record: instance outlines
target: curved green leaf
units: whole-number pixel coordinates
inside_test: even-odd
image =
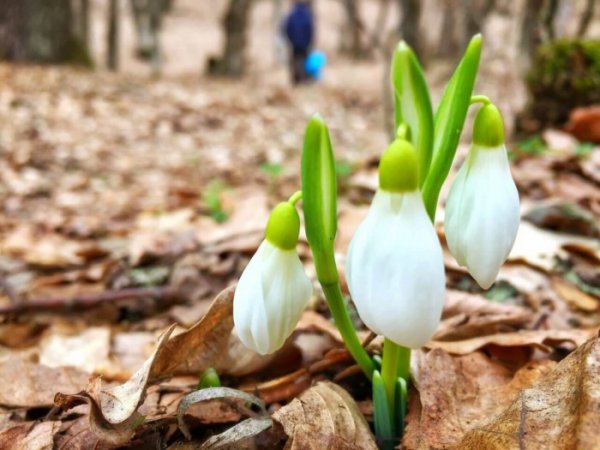
[[[430,218],[434,220],[436,206],[440,190],[450,170],[468,111],[478,69],[482,43],[482,35],[476,35],[471,40],[462,59],[456,69],[446,88],[441,101],[436,111],[434,121],[434,132],[433,157],[429,174],[423,186],[423,199]]]
[[[306,235],[312,251],[319,281],[323,284],[337,283],[338,278],[337,268],[335,264],[333,247],[337,228],[337,189],[334,157],[328,130],[326,125],[320,116],[314,115],[310,120],[306,128],[302,156],[301,170],[302,186],[302,198]]]
[[[398,45],[394,53],[391,70],[391,77],[395,98],[395,120],[396,130],[402,122],[407,124],[410,130],[411,140],[419,155],[420,183],[422,185],[427,175],[431,160],[433,141],[434,124],[432,107],[427,84],[422,68],[413,50],[402,40]]]
[[[393,411],[390,410],[385,387],[382,376],[376,369],[373,373],[372,383],[373,405],[373,417],[375,428],[375,432],[379,446],[384,449],[393,449],[395,446],[396,431],[394,426]]]

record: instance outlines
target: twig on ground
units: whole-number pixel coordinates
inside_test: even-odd
[[[141,288],[132,288],[88,294],[84,294],[70,298],[56,297],[34,299],[26,301],[17,300],[8,305],[0,307],[0,315],[28,312],[35,312],[50,311],[64,309],[76,309],[92,307],[104,302],[109,302],[128,299],[145,298],[150,298],[157,300],[175,296],[176,292],[175,288],[168,286],[161,287]]]

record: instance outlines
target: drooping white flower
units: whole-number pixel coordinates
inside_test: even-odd
[[[352,239],[347,255],[346,274],[349,289],[361,319],[373,331],[404,347],[419,348],[430,340],[440,321],[444,299],[445,280],[442,250],[435,231],[426,213],[418,187],[417,160],[414,150],[407,141],[395,141],[383,155],[380,165],[380,188],[376,193],[367,216]]]
[[[451,188],[446,205],[445,232],[449,249],[459,264],[466,267],[480,286],[485,289],[489,288],[495,280],[501,266],[508,256],[516,238],[519,222],[519,196],[511,174],[504,139],[503,126],[499,111],[491,104],[480,109],[474,125],[474,141],[467,159],[459,171]],[[500,126],[502,131],[497,131]]]
[[[267,226],[266,237],[246,267],[238,283],[234,296],[233,316],[236,332],[244,345],[260,354],[272,353],[280,348],[293,331],[312,293],[312,285],[305,273],[301,262],[295,249],[299,230],[299,220],[297,212],[291,204],[286,202],[277,206],[272,213]]]

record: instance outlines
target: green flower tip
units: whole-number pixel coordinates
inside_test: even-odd
[[[473,144],[483,147],[497,147],[501,145],[505,142],[504,124],[501,113],[497,107],[491,103],[481,107],[478,111],[476,115],[473,127]]]
[[[312,115],[309,121],[309,125],[311,124],[315,124],[320,126],[324,126],[325,124],[323,119],[321,115],[317,112]]]
[[[382,155],[379,166],[379,187],[385,191],[398,193],[415,191],[419,185],[419,179],[418,158],[415,149],[411,143],[406,140],[400,139],[396,139],[386,150]]]
[[[281,202],[271,212],[266,228],[265,235],[266,240],[276,247],[285,250],[290,250],[295,248],[298,240],[300,225],[300,221],[298,213],[294,205],[288,202]]]

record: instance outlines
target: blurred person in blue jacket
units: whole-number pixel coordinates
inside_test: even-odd
[[[310,78],[305,69],[305,62],[310,50],[312,44],[314,33],[314,22],[312,9],[310,0],[295,0],[294,5],[285,22],[285,32],[290,44],[290,63],[291,77],[294,85],[309,80]]]

